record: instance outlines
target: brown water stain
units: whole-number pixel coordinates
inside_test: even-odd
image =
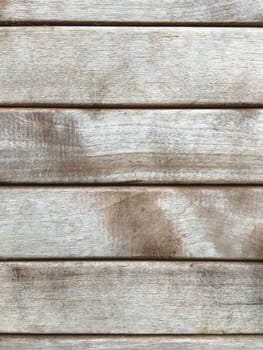
[[[45,178],[50,177],[63,178],[70,178],[79,177],[84,174],[87,176],[92,170],[96,169],[95,159],[87,156],[87,152],[83,148],[88,149],[89,139],[81,140],[77,122],[73,115],[66,115],[56,110],[51,112],[47,111],[30,112],[26,112],[22,118],[17,118],[13,134],[17,141],[26,140],[27,145],[25,149],[28,155],[29,145],[31,145],[32,156],[27,156],[30,162],[29,166],[35,178]],[[25,162],[22,166],[25,168]],[[83,146],[82,142],[86,144]]]
[[[157,203],[158,197],[157,193],[147,193],[139,192],[135,193],[127,192],[115,193],[118,197],[116,202],[106,209],[106,225],[114,241],[114,248],[117,256],[148,257],[162,257],[166,258],[180,255],[181,249],[181,237],[175,231],[169,219]]]
[[[72,112],[65,113],[59,110],[48,111],[47,110],[27,111],[18,116],[16,113],[12,112],[6,116],[6,123],[5,130],[13,130],[8,137],[17,144],[16,148],[20,150],[15,152],[17,161],[13,166],[16,175],[18,171],[25,172],[35,179],[47,182],[51,180],[54,182],[62,180],[64,182],[79,182],[80,179],[91,177],[98,179],[98,176],[111,176],[116,173],[124,173],[130,170],[131,163],[138,162],[138,155],[117,154],[114,158],[114,168],[113,165],[113,156],[106,154],[92,156],[88,149],[94,146],[94,140],[89,141],[88,133],[84,133],[79,122],[79,118]],[[97,121],[101,117],[101,113],[97,111],[88,112],[87,117]],[[131,160],[128,163],[127,158]]]
[[[24,266],[15,265],[11,267],[11,271],[10,273],[12,282],[27,283],[33,281],[55,281],[62,280],[64,281],[79,275],[71,269],[57,268],[59,267],[54,268],[44,269],[40,267]]]
[[[11,264],[9,273],[12,284],[13,282],[12,295],[13,304],[16,306],[18,319],[22,322],[27,319],[30,312],[28,311],[31,307],[31,303],[28,301],[32,299],[32,303],[33,305],[35,300],[41,300],[45,303],[46,307],[51,307],[58,312],[62,312],[64,308],[64,303],[71,290],[72,286],[74,286],[81,277],[79,272],[72,269],[74,268],[64,268],[63,266],[53,265],[49,267],[44,267],[39,264],[34,265],[32,264],[28,265],[26,264]],[[33,329],[38,329],[39,325],[36,323]],[[57,302],[53,302],[55,298]]]

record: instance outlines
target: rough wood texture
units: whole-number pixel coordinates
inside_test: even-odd
[[[0,109],[0,183],[90,183],[99,182],[106,183],[131,182],[154,183],[263,183],[263,109],[231,110],[111,110],[45,109]]]
[[[263,188],[257,188],[159,188],[62,188],[22,188],[15,189],[0,188],[0,258],[105,257],[168,257],[201,258],[263,259]]]
[[[263,96],[263,28],[182,28],[94,27],[1,27],[0,31],[0,104],[35,104],[122,105],[176,105],[245,104],[249,105],[262,104]]]
[[[179,0],[175,1],[169,0],[158,1],[154,0],[110,0],[70,0],[72,1],[60,0],[2,0],[0,3],[0,21],[21,21],[40,22],[38,21],[52,22],[56,21],[61,22],[69,21],[92,22],[96,21],[103,22],[137,22],[141,23],[146,22],[183,23],[245,23],[249,22],[256,23],[262,23],[263,17],[263,6],[261,0],[222,0],[218,1],[210,0],[202,1],[204,0]]]
[[[226,333],[231,334],[239,333],[243,334],[250,333],[259,334],[263,332],[263,265],[259,263],[177,262],[123,262],[98,262],[72,262],[12,262],[0,263],[0,332],[9,333],[42,333],[137,334],[212,334]]]
[[[70,350],[74,349],[79,350],[161,350],[223,350],[262,350],[263,342],[263,337],[259,336],[244,336],[196,337],[173,337],[169,336],[161,337],[156,336],[152,337],[145,337],[141,336],[135,337],[91,337],[77,336],[73,337],[57,336],[40,337],[34,336],[29,337],[17,336],[0,336],[0,350]]]

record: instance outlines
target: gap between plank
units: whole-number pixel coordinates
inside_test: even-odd
[[[200,333],[196,334],[175,334],[171,333],[159,334],[140,334],[118,333],[114,334],[102,333],[58,333],[0,333],[0,337],[11,337],[9,338],[18,337],[29,337],[27,338],[41,337],[45,338],[46,337],[54,338],[58,337],[63,338],[81,338],[85,337],[94,338],[138,338],[166,338],[170,337],[177,338],[208,338],[230,338],[234,337],[239,338],[241,337],[246,338],[261,338],[263,335],[263,333],[234,333],[220,334],[216,333],[204,334]]]
[[[196,188],[217,188],[221,189],[225,187],[244,188],[246,187],[250,189],[254,187],[255,188],[262,187],[263,183],[190,183],[184,182],[178,183],[174,182],[160,183],[150,183],[138,181],[129,181],[125,182],[114,182],[106,183],[102,182],[90,183],[80,183],[62,182],[58,183],[54,182],[37,183],[33,182],[20,182],[15,183],[5,182],[0,182],[0,190],[5,189],[13,189],[17,187],[22,189],[22,187],[36,189],[34,188],[53,189],[64,187],[68,189],[71,188],[88,188],[86,189],[95,188],[99,188],[103,189],[103,187],[115,189],[118,188],[148,188],[146,187],[155,188],[186,188]]]
[[[143,22],[137,21],[87,21],[67,20],[69,21],[57,20],[48,21],[42,20],[35,21],[9,20],[4,21],[0,21],[0,27],[22,27],[20,26],[28,27],[32,26],[36,27],[41,26],[81,26],[94,27],[98,26],[105,27],[151,27],[155,28],[162,27],[196,27],[225,28],[223,27],[230,28],[234,27],[237,28],[252,28],[254,27],[259,28],[263,27],[263,22],[198,22],[162,22],[154,21],[156,22],[147,21]]]
[[[228,334],[185,334],[131,334],[127,333],[127,334],[122,333],[118,334],[119,333],[113,334],[103,334],[77,333],[79,334],[73,333],[0,333],[0,336],[5,337],[27,337],[32,338],[43,337],[58,338],[56,337],[63,338],[94,338],[137,338],[165,338],[169,337],[178,338],[208,338],[241,338],[239,337],[246,338],[262,338],[263,334],[255,333],[246,333],[242,334],[238,333]]]
[[[255,103],[250,104],[244,103],[231,103],[209,104],[197,103],[199,104],[179,104],[181,103],[173,104],[113,104],[89,104],[59,103],[52,104],[48,103],[8,103],[0,103],[0,109],[8,109],[6,108],[15,109],[29,108],[36,109],[86,109],[95,110],[93,109],[105,110],[109,109],[110,110],[114,109],[119,110],[132,110],[136,109],[141,110],[162,110],[185,109],[196,109],[194,110],[203,109],[259,109],[263,108],[263,102],[261,103]]]
[[[174,263],[178,262],[203,263],[209,262],[214,263],[228,263],[233,264],[237,263],[248,264],[258,263],[263,265],[263,259],[241,259],[211,258],[198,258],[180,257],[176,258],[162,257],[155,258],[147,257],[127,257],[105,257],[57,257],[53,258],[49,257],[33,258],[4,258],[0,257],[0,263],[10,262],[19,263],[19,262],[38,263],[55,262],[53,263],[74,262],[92,262],[97,261],[106,263],[109,262],[131,262],[129,263],[138,262],[174,262]]]

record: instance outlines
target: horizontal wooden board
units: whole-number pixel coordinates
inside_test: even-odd
[[[242,350],[262,350],[263,340],[263,336],[224,336],[212,337],[210,336],[202,337],[197,336],[193,337],[171,336],[159,337],[161,336],[147,337],[140,336],[134,337],[123,337],[115,336],[107,337],[67,336],[32,336],[28,337],[18,336],[0,336],[0,350],[73,350],[71,349],[81,350],[159,350],[160,348],[164,350]]]
[[[263,188],[199,188],[148,188],[130,187],[110,188],[69,188],[2,188],[0,190],[0,258],[34,258],[105,257],[188,258],[258,259],[263,259]]]
[[[106,27],[4,27],[0,28],[0,83],[0,105],[20,104],[85,105],[177,105],[244,104],[249,105],[262,104],[263,96],[263,28],[173,28]]]
[[[193,110],[189,109],[161,110],[128,110],[36,109],[4,109],[0,110],[0,183],[117,183],[121,182],[164,183],[263,183],[263,109]]]
[[[128,334],[237,334],[258,334],[263,333],[263,263],[175,262],[142,261],[138,262],[112,261],[72,262],[10,262],[0,263],[0,332],[9,333],[29,333]]]
[[[222,0],[217,2],[213,0],[187,0],[189,1],[181,0],[174,1],[168,0],[159,1],[153,0],[110,0],[73,0],[69,1],[63,0],[32,0],[28,1],[7,0],[1,1],[0,12],[0,21],[4,22],[8,21],[53,22],[77,21],[84,22],[137,22],[142,23],[146,22],[183,23],[216,23],[220,22],[227,23],[261,23],[263,19],[263,8],[262,1],[258,0]]]

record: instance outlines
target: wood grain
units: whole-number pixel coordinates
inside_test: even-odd
[[[0,21],[5,22],[12,21],[27,22],[76,22],[134,22],[143,23],[147,22],[158,23],[216,23],[220,22],[225,23],[262,23],[263,17],[263,8],[262,1],[258,0],[222,0],[217,2],[213,0],[187,0],[189,1],[181,0],[174,1],[168,0],[159,1],[153,0],[110,0],[73,0],[69,1],[63,0],[30,0],[26,1],[8,0],[2,0],[0,4]]]
[[[141,262],[94,261],[82,262],[10,262],[0,263],[0,332],[9,333],[27,333],[130,334],[237,334],[259,334],[263,332],[263,274],[262,263],[176,262],[139,261]]]
[[[177,257],[188,258],[258,259],[263,259],[263,188],[221,188],[182,188],[151,188],[147,187],[91,188],[62,187],[54,188],[9,188],[1,187],[0,192],[0,258],[37,258],[120,257],[173,258]]]
[[[71,349],[81,350],[159,350],[160,348],[164,350],[242,350],[262,350],[263,340],[263,336],[227,336],[213,337],[209,336],[203,337],[170,336],[160,337],[161,336],[147,337],[140,336],[134,337],[122,337],[118,336],[114,337],[70,336],[32,336],[28,337],[18,336],[0,336],[0,350],[60,350],[73,350]]]
[[[193,110],[189,109],[161,110],[103,110],[59,109],[5,109],[0,109],[0,183],[131,183],[135,182],[146,183],[263,183],[263,109]]]
[[[4,27],[0,28],[0,83],[0,105],[68,105],[72,104],[85,106],[96,105],[162,105],[166,106],[185,105],[261,105],[263,98],[263,28],[191,28],[103,27]]]

